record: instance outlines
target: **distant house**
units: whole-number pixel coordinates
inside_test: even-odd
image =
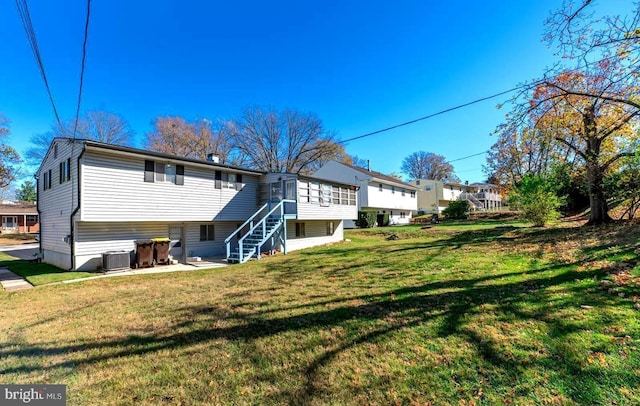
[[[39,206],[42,222],[40,248],[43,261],[69,270],[93,270],[101,267],[101,255],[110,251],[134,252],[135,241],[157,237],[170,239],[169,253],[172,259],[185,263],[192,257],[225,256],[231,262],[242,262],[272,250],[289,251],[343,240],[343,220],[357,216],[357,198],[354,185],[345,183],[283,173],[269,173],[203,160],[182,158],[171,155],[85,140],[57,138],[52,143],[37,173]]]
[[[440,213],[448,206],[451,201],[460,200],[467,200],[473,210],[484,211],[492,211],[499,210],[502,206],[502,199],[499,193],[499,187],[495,185],[484,183],[465,184],[453,182],[444,182],[426,179],[416,179],[408,183],[418,188],[417,196],[418,198],[418,212],[429,213]]]
[[[340,182],[357,184],[359,188],[358,195],[358,210],[375,210],[380,214],[389,213],[391,224],[409,224],[413,212],[417,211],[417,200],[416,196],[417,188],[398,179],[381,173],[335,161],[329,161],[314,173],[315,176]],[[355,227],[355,217],[352,221],[345,221],[345,227],[350,228]]]
[[[13,202],[6,204],[7,203],[0,204],[0,215],[2,227],[0,233],[5,234],[28,233],[35,233],[39,232],[38,212],[35,204],[23,202]]]

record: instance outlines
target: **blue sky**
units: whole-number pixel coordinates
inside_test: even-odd
[[[139,147],[154,118],[160,115],[178,115],[187,118],[234,118],[247,106],[258,105],[317,113],[327,128],[336,131],[339,139],[351,138],[512,88],[523,81],[537,77],[556,60],[542,41],[543,21],[562,1],[403,1],[237,1],[231,2],[168,1],[140,2],[113,0],[93,2],[89,37],[82,110],[106,110],[123,116],[137,133],[135,145]],[[347,144],[348,153],[370,160],[372,169],[387,173],[400,171],[401,160],[414,151],[423,150],[440,154],[451,160],[487,150],[496,139],[490,135],[508,110],[495,108],[506,96]],[[12,121],[9,143],[24,153],[31,135],[48,131],[55,118],[13,1],[0,5],[0,42],[3,51],[0,66],[0,111]],[[48,77],[62,120],[69,119],[75,115],[86,2],[77,0],[57,1],[31,0],[30,11]],[[486,177],[481,169],[485,158],[481,156],[453,163],[461,180],[480,181]],[[612,12],[627,5],[628,1],[606,1]]]

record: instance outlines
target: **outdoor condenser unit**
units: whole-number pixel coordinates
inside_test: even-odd
[[[115,270],[124,269],[130,268],[130,256],[129,252],[123,251],[111,251],[102,254],[102,269],[107,271],[111,270]]]

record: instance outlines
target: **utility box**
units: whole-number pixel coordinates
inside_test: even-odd
[[[154,267],[154,248],[153,250],[154,242],[151,240],[135,240],[136,248],[136,259],[135,266],[136,268],[145,267]]]
[[[102,269],[106,271],[119,270],[126,269],[130,268],[130,257],[129,252],[123,251],[110,251],[102,254]]]
[[[152,240],[154,244],[154,259],[156,264],[161,264],[166,265],[170,263],[169,258],[170,238],[154,238]]]

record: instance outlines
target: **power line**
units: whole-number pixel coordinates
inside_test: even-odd
[[[399,124],[351,138],[345,140],[337,141],[338,144],[342,144],[392,130],[401,127],[405,126],[440,115],[484,101],[522,89],[530,88],[538,84],[546,82],[546,77],[528,84],[523,84],[508,90],[484,97],[462,104],[422,117]],[[606,57],[596,61],[584,64],[586,69],[591,63],[592,64],[610,59],[612,57]],[[576,72],[580,72],[581,67],[567,70],[562,73]],[[467,157],[463,158],[457,159],[453,161],[469,158]],[[486,151],[475,155],[479,155],[489,151]]]
[[[488,152],[489,152],[489,150],[485,150],[485,151],[477,153],[463,157],[451,160],[445,161],[448,163],[450,163],[463,160],[477,156],[482,155]]]
[[[78,98],[74,126],[73,137],[75,140],[76,134],[81,104],[82,93],[83,89],[83,81],[85,68],[88,33],[90,17],[91,4],[91,0],[87,0],[87,10],[85,23],[84,38],[82,52],[81,71],[80,69],[79,89]]]
[[[422,117],[409,121],[372,132],[348,139],[339,141],[337,143],[341,144],[389,131],[397,128],[405,126],[440,115],[459,109],[509,93],[532,86],[541,81],[538,81],[531,84],[523,85],[488,96],[484,97],[462,104]]]
[[[28,7],[27,0],[16,0],[16,4],[21,21],[26,33],[28,41],[37,63],[39,70],[44,82],[46,90],[58,124],[61,129],[62,125],[46,75],[44,66],[39,49],[35,32],[32,23]]]

